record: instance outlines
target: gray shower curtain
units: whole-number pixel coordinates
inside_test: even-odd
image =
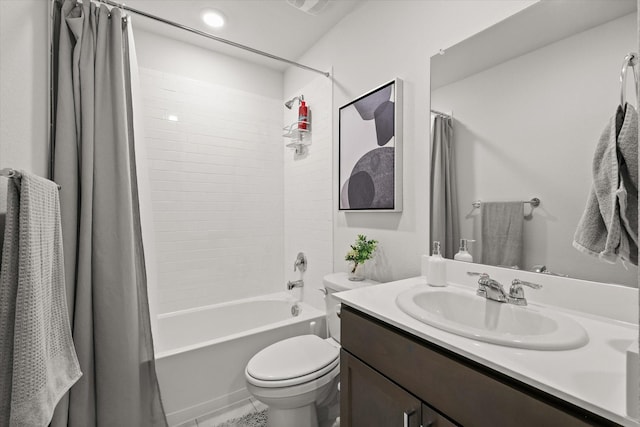
[[[67,295],[75,346],[83,375],[56,409],[51,426],[166,426],[155,369],[138,207],[128,73],[127,24],[118,9],[109,10],[103,5],[99,7],[87,0],[81,4],[71,0],[55,0],[54,7],[57,43],[54,52],[54,98],[53,179],[63,187],[60,193],[61,202]]]
[[[439,241],[441,244],[442,256],[452,259],[458,250],[460,237],[456,182],[455,181],[455,165],[452,136],[452,127],[451,118],[439,115],[434,115],[431,142],[431,198],[430,202],[431,210],[430,233],[431,241]]]

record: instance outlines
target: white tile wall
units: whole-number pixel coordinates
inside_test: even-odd
[[[293,272],[293,264],[298,252],[304,252],[308,260],[308,269],[304,275],[305,287],[303,293],[304,300],[319,309],[325,309],[323,296],[317,289],[323,288],[322,279],[324,275],[333,272],[332,179],[332,86],[330,78],[319,77],[296,92],[288,95],[287,99],[303,94],[311,112],[311,131],[312,142],[306,155],[295,156],[293,150],[284,149],[284,220],[285,224],[284,237],[284,268],[285,280],[294,280],[299,278],[299,274]],[[297,103],[292,110],[285,110],[283,124],[287,125],[297,120]]]
[[[149,160],[159,277],[159,313],[221,302],[282,290],[284,285],[283,270],[283,205],[284,201],[281,123],[282,100],[267,97],[202,81],[190,79],[141,67],[140,71],[146,141]],[[177,121],[170,120],[170,116],[177,116]]]

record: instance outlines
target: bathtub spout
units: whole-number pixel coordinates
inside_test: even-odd
[[[295,288],[301,288],[305,285],[304,284],[303,280],[297,280],[295,281],[288,281],[287,284],[287,289],[290,290],[294,289]]]

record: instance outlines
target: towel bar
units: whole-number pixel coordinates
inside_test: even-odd
[[[539,206],[541,202],[539,198],[535,197],[528,201],[524,201],[521,203],[529,204],[534,208]],[[481,200],[477,200],[472,202],[472,206],[475,208],[480,208],[481,204],[482,204]]]
[[[20,179],[22,176],[20,172],[16,170],[9,168],[5,168],[0,170],[0,176],[5,176],[3,177],[11,178]],[[58,189],[62,189],[60,185],[57,185]]]

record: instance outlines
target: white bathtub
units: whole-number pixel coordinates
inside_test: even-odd
[[[165,409],[169,424],[174,426],[247,399],[249,394],[245,387],[244,370],[249,359],[261,349],[273,343],[291,336],[312,333],[325,336],[325,313],[303,303],[298,303],[301,310],[298,316],[292,316],[291,308],[295,301],[285,292],[160,315],[158,319],[158,331],[156,335],[156,367]]]

